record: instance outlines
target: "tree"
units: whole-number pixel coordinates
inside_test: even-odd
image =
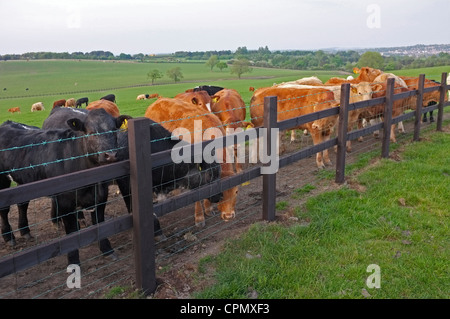
[[[220,70],[221,71],[226,68],[228,68],[228,64],[227,66],[226,62],[218,62],[216,65]]]
[[[247,59],[243,58],[242,58],[234,61],[231,67],[231,74],[237,74],[239,79],[240,79],[242,74],[246,73],[251,72],[250,63]]]
[[[172,79],[176,82],[180,81],[183,77],[180,67],[176,67],[171,69],[166,72],[167,76]]]
[[[215,66],[219,63],[219,60],[217,55],[211,55],[211,56],[205,64],[205,65],[209,66],[211,71],[212,71]]]
[[[151,78],[152,80],[152,85],[153,85],[155,80],[163,77],[162,71],[161,73],[159,70],[155,69],[147,73],[147,79]]]
[[[384,59],[382,55],[378,52],[368,51],[361,55],[361,56],[358,62],[358,66],[361,67],[366,67],[364,66],[371,67],[377,69],[382,69],[384,65]]]

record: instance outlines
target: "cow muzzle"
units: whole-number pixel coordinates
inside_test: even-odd
[[[111,163],[117,161],[117,152],[106,152],[101,154],[99,159],[100,163],[107,164],[107,163]]]

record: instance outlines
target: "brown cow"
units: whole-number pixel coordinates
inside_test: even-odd
[[[17,112],[20,113],[21,113],[20,107],[12,107],[14,108],[10,108],[9,107],[8,112],[13,113]]]
[[[98,108],[102,108],[106,110],[109,114],[116,118],[120,116],[120,112],[116,104],[115,103],[108,100],[98,100],[90,103],[86,108],[88,110],[96,109]]]
[[[361,69],[355,68],[353,69],[354,73],[359,73],[358,77],[350,80],[342,78],[333,77],[328,80],[325,84],[326,85],[339,85],[343,83],[349,83],[356,84],[362,82],[373,82],[376,77],[383,73],[381,70],[368,67],[362,67]]]
[[[232,89],[224,89],[219,91],[212,96],[213,103],[211,109],[214,114],[221,120],[225,127],[235,128],[242,127],[247,127],[249,123],[244,122],[246,117],[246,108],[245,103],[240,95],[236,90]]]
[[[203,109],[208,112],[211,112],[211,98],[207,92],[205,91],[195,91],[197,92],[191,91],[193,92],[186,92],[178,94],[173,98],[178,99],[179,99],[197,106]]]
[[[181,128],[187,129],[190,133],[189,136],[182,136],[183,139],[190,143],[212,139],[212,135],[205,134],[209,131],[215,132],[219,135],[225,136],[225,132],[219,119],[213,114],[207,113],[202,109],[190,103],[178,99],[164,98],[160,98],[150,105],[145,112],[145,117],[149,118],[156,122],[160,123],[166,129],[173,133],[176,129]],[[234,187],[223,192],[223,198],[217,205],[218,209],[221,213],[221,218],[226,221],[235,217],[235,207],[238,188]],[[211,214],[211,206],[209,200],[204,199],[205,212],[200,202],[196,202],[195,209],[195,222],[196,226],[205,226],[205,220],[204,214]],[[234,175],[233,167],[226,155],[227,152],[223,151],[223,163],[221,163],[221,177],[226,177]],[[200,120],[202,125],[202,131],[198,131],[195,125],[195,120]]]
[[[327,89],[321,88],[305,89],[269,87],[256,90],[252,98],[250,105],[250,111],[252,122],[255,127],[263,125],[264,96],[278,96],[278,114],[277,119],[280,121],[335,107],[340,103],[335,101],[333,92]],[[337,121],[337,116],[331,116],[301,125],[297,128],[306,129],[310,132],[315,145],[330,139],[331,132]],[[322,152],[317,153],[316,158],[316,163],[319,168],[324,168],[326,164],[330,166],[331,162],[328,155],[328,150],[324,150],[322,158]]]
[[[255,88],[253,87],[249,87],[249,91],[252,92],[256,91],[255,90]]]
[[[66,106],[65,105],[66,101],[65,99],[61,99],[61,100],[54,101],[53,106],[53,108],[58,107]]]
[[[71,98],[67,100],[65,104],[65,107],[76,107],[76,102],[75,98]]]

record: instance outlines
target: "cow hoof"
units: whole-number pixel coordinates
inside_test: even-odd
[[[34,238],[31,234],[32,233],[27,233],[21,236],[27,241],[31,241],[35,239]]]
[[[203,221],[199,222],[198,223],[196,220],[195,225],[197,228],[202,228],[206,226],[206,223],[204,219]]]
[[[208,212],[205,211],[205,215],[210,216],[215,216],[219,213],[217,211],[213,210],[212,210]]]
[[[107,258],[112,261],[118,261],[119,258],[118,257],[115,253],[111,253],[111,254],[104,256]]]
[[[16,240],[13,238],[5,243],[7,244],[7,245],[12,248],[13,246],[14,248],[17,244]]]

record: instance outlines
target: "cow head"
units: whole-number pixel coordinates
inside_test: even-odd
[[[127,118],[123,116],[115,118],[110,115],[103,109],[95,109],[88,112],[84,121],[78,118],[74,118],[67,120],[67,123],[72,130],[83,133],[82,141],[85,152],[90,155],[89,157],[95,164],[104,164],[116,161],[117,145],[117,129],[119,129]]]

